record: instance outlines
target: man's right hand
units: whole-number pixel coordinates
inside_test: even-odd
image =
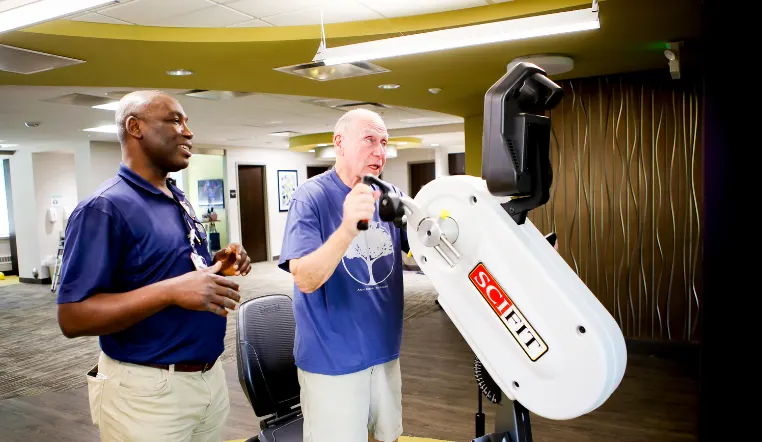
[[[209,311],[227,318],[228,309],[235,310],[240,297],[238,293],[239,285],[228,278],[216,274],[220,269],[223,262],[219,261],[212,266],[204,269],[193,271],[176,278],[172,286],[172,303],[188,310]]]
[[[350,192],[346,197],[343,206],[343,218],[341,227],[353,237],[360,233],[357,227],[359,221],[372,219],[375,209],[375,202],[381,196],[381,191],[375,191],[369,186],[363,183],[358,183]]]

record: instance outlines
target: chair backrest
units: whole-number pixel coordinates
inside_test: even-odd
[[[258,418],[273,414],[279,415],[290,412],[291,407],[299,403],[300,388],[293,353],[295,326],[291,298],[283,294],[273,294],[247,300],[240,304],[236,329],[237,339],[237,361],[239,381]]]

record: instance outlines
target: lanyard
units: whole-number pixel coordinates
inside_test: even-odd
[[[195,225],[201,223],[192,216],[190,209],[186,200],[180,201],[172,191],[174,200],[180,205],[184,213],[183,218],[188,229],[188,235],[189,243],[194,254],[196,254],[196,244],[201,245],[202,243],[200,232],[196,229]]]

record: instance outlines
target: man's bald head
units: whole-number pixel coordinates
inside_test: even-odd
[[[388,133],[382,118],[375,112],[364,109],[355,109],[344,114],[337,122],[334,129],[334,142],[336,153],[336,168],[345,183],[351,187],[363,177],[368,174],[380,175],[386,162],[386,147],[388,140]]]
[[[187,125],[188,118],[179,102],[169,95],[159,91],[148,90],[129,93],[120,100],[115,113],[118,135],[123,151],[123,159],[129,157],[131,161],[148,162],[155,169],[166,173],[180,170],[188,166],[191,153],[193,135]]]
[[[361,109],[354,109],[347,112],[336,122],[334,129],[334,135],[345,135],[355,129],[358,122],[367,121],[374,121],[381,122],[383,121],[379,114],[370,110],[359,108]]]
[[[122,144],[127,140],[127,132],[126,125],[127,119],[131,116],[138,118],[143,118],[153,104],[158,100],[175,100],[172,97],[160,91],[154,90],[146,90],[132,92],[124,96],[118,104],[115,114],[115,120],[117,127],[118,138]]]

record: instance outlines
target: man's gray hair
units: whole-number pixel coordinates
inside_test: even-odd
[[[127,130],[125,126],[126,120],[131,116],[139,117],[144,114],[154,98],[160,95],[167,95],[163,92],[158,90],[142,90],[132,92],[124,96],[119,102],[115,112],[115,121],[117,128],[117,134],[120,142],[123,144],[127,137]]]
[[[338,134],[344,135],[356,120],[363,118],[376,118],[381,119],[381,116],[375,112],[367,109],[357,108],[359,109],[354,109],[347,112],[338,120],[334,128],[334,136]]]

